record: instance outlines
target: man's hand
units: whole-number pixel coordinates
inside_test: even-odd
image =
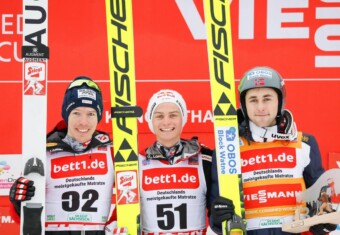
[[[9,193],[10,200],[13,205],[14,206],[17,213],[20,214],[20,210],[21,202],[24,201],[30,200],[34,195],[35,189],[34,185],[33,187],[34,182],[23,177],[19,177],[13,184],[10,189],[10,195]]]
[[[219,224],[223,222],[224,221],[230,220],[235,213],[234,210],[234,206],[232,200],[222,197],[217,197],[213,202],[211,208],[211,213],[213,220],[215,224]]]

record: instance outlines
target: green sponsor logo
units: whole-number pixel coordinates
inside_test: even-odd
[[[282,225],[282,220],[280,219],[268,219],[264,220],[261,220],[260,225],[261,229],[263,227],[270,227],[280,225]]]
[[[87,214],[69,214],[68,217],[68,221],[83,222],[91,222],[92,220],[91,216]]]
[[[47,215],[47,221],[55,221],[55,215]]]

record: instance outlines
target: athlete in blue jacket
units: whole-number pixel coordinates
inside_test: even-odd
[[[65,93],[62,108],[62,116],[64,120],[51,132],[47,136],[46,170],[40,167],[40,171],[46,178],[46,191],[45,204],[37,208],[27,204],[24,206],[22,218],[24,219],[23,234],[40,235],[44,226],[46,235],[98,235],[126,233],[126,228],[117,228],[115,211],[110,218],[110,211],[114,180],[114,173],[112,143],[108,134],[97,130],[97,125],[102,118],[103,108],[102,95],[99,86],[90,78],[82,76],[72,80]],[[34,182],[21,176],[12,186],[10,192],[10,200],[19,214],[21,202],[31,199],[39,188],[35,188]],[[45,224],[41,224],[40,217],[42,213],[45,218]]]
[[[241,108],[238,112],[240,139],[240,149],[242,161],[242,175],[247,235],[286,235],[291,234],[281,231],[282,224],[293,221],[294,213],[297,205],[301,206],[303,215],[308,217],[306,205],[297,203],[297,195],[302,191],[312,185],[324,171],[322,165],[320,153],[316,139],[311,135],[298,131],[291,112],[285,109],[285,87],[283,79],[278,72],[268,67],[255,67],[245,73],[240,83],[239,88]],[[234,207],[231,200],[219,196],[216,159],[213,156],[212,171],[212,191],[211,200],[213,200],[211,212],[210,225],[215,232],[220,233],[220,223],[225,220],[229,220],[234,213]],[[334,225],[323,225],[311,227],[312,234],[327,234],[327,232],[335,229]]]

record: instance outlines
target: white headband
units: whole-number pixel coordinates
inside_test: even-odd
[[[156,93],[150,98],[147,109],[146,116],[146,121],[148,122],[149,128],[154,134],[154,131],[152,123],[152,118],[154,114],[154,112],[158,105],[167,102],[173,103],[177,105],[182,115],[182,127],[185,127],[184,126],[187,121],[187,111],[186,104],[182,96],[177,92],[173,90],[172,90],[164,89],[166,90],[161,90]]]

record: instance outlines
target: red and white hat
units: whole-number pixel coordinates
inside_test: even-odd
[[[187,109],[186,104],[182,96],[177,92],[173,90],[165,89],[163,89],[154,94],[150,99],[148,105],[146,115],[146,121],[148,122],[149,128],[154,134],[154,131],[152,123],[152,118],[154,114],[154,112],[158,105],[164,103],[168,102],[176,104],[179,108],[180,111],[182,115],[182,126],[183,128],[187,121]]]

